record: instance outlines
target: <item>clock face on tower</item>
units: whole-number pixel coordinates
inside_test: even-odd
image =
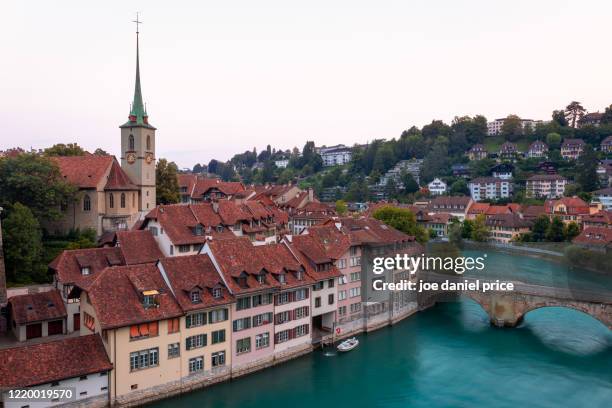
[[[153,153],[149,152],[147,152],[145,156],[145,160],[147,164],[151,164],[153,162],[154,158]]]
[[[132,152],[133,153],[128,153],[126,157],[129,164],[133,164],[136,160],[136,154]]]

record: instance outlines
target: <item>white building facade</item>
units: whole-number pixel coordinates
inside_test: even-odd
[[[428,184],[428,189],[432,195],[442,195],[446,193],[447,189],[447,184],[438,178],[435,178],[433,181]]]

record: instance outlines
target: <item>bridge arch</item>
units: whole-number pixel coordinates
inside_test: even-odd
[[[594,320],[600,323],[605,327],[612,329],[612,321],[605,321],[605,317],[601,317],[596,313],[594,313],[592,309],[586,305],[582,304],[578,304],[558,302],[548,302],[545,304],[536,304],[530,305],[522,310],[520,314],[517,317],[517,321],[519,322],[523,321],[525,316],[531,312],[541,309],[548,308],[561,308],[573,310],[577,311],[592,318]]]

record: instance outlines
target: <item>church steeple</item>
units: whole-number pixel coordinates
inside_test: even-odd
[[[142,24],[137,15],[135,22],[137,27],[136,36],[136,72],[134,96],[129,115],[129,123],[140,125],[148,125],[148,117],[145,106],[143,102],[140,79],[139,58],[139,24]]]

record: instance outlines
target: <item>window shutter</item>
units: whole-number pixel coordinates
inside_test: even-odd
[[[305,298],[308,299],[309,297],[309,292],[311,292],[307,289],[303,289],[305,292]]]
[[[237,320],[234,320],[233,323],[233,331],[236,332],[237,330]]]
[[[280,296],[279,295],[275,295],[274,298],[274,303],[277,307],[279,304],[279,300]]]
[[[278,340],[279,336],[278,333],[274,335],[274,344],[278,344]]]
[[[307,324],[306,326],[305,324],[305,333],[308,334],[309,334],[309,327],[311,327]]]
[[[309,308],[307,305],[305,308],[305,316],[309,316]]]

